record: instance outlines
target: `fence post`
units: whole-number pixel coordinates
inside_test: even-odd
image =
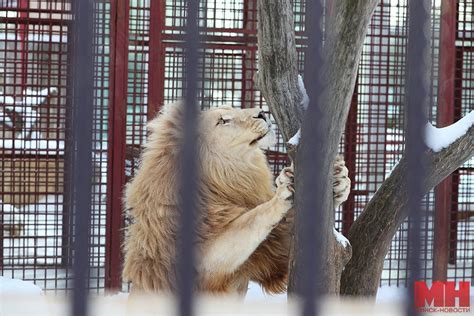
[[[162,32],[165,22],[165,1],[161,0],[152,0],[150,3],[150,30],[149,34],[150,38],[149,43],[149,60],[148,95],[147,114],[149,119],[153,118],[164,102],[165,61],[165,46],[163,42]]]
[[[423,196],[423,185],[426,178],[426,163],[422,158],[427,150],[423,137],[424,132],[427,121],[427,113],[430,96],[429,81],[430,69],[430,40],[428,35],[432,33],[426,30],[430,27],[431,0],[410,0],[408,4],[408,33],[405,90],[406,146],[407,171],[404,177],[407,186],[408,198],[407,208],[409,216],[408,265],[409,270],[408,285],[408,302],[406,310],[407,315],[418,315],[415,305],[413,291],[415,282],[421,278],[421,243],[422,211],[421,204]]]
[[[93,44],[94,28],[93,28],[95,1],[77,1],[73,2],[74,32],[73,47],[74,51],[73,78],[73,97],[72,108],[68,109],[72,115],[72,138],[67,142],[68,150],[72,151],[73,159],[72,178],[71,195],[74,233],[73,252],[73,298],[71,308],[72,315],[77,316],[87,315],[88,311],[87,291],[89,278],[90,224],[92,189],[92,168],[94,93],[94,65]]]
[[[178,306],[179,316],[189,316],[193,314],[193,307],[196,272],[195,267],[195,256],[196,252],[195,233],[197,214],[197,200],[199,175],[198,171],[199,159],[197,145],[197,125],[198,105],[196,101],[198,86],[198,70],[200,38],[198,26],[199,10],[199,0],[188,0],[187,5],[187,12],[185,32],[185,66],[184,70],[185,86],[185,107],[182,120],[184,140],[180,152],[179,197],[179,206],[180,216],[177,247],[178,261]]]
[[[129,14],[129,1],[113,0],[111,4],[111,40],[109,101],[108,146],[107,204],[106,235],[105,289],[117,290],[121,288],[122,253],[121,248],[123,234],[121,230],[123,221],[122,191],[126,181],[125,176],[126,132],[127,100],[128,68]]]
[[[439,127],[443,127],[454,123],[455,60],[456,54],[455,40],[456,24],[456,1],[441,1],[440,46],[438,90],[437,122]],[[435,190],[435,206],[434,229],[433,264],[433,280],[437,280],[441,281],[446,280],[447,276],[449,249],[450,221],[451,209],[453,176],[451,174],[437,186]]]
[[[302,316],[319,315],[320,297],[324,290],[326,276],[323,272],[323,265],[322,254],[326,254],[329,241],[324,227],[328,222],[328,215],[326,211],[332,207],[327,204],[328,188],[325,170],[329,170],[323,150],[327,149],[328,139],[328,130],[325,125],[329,119],[325,110],[326,88],[324,77],[323,36],[322,24],[324,8],[321,0],[306,2],[305,28],[308,32],[308,46],[305,53],[305,80],[312,83],[307,90],[310,102],[306,111],[301,130],[302,136],[302,141],[296,157],[295,165],[296,169],[295,178],[300,179],[296,184],[296,223],[298,229],[295,233],[294,247],[296,259],[295,263],[296,289],[302,300]]]

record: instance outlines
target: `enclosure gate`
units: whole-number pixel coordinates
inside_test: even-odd
[[[70,129],[65,114],[71,88],[67,73],[71,66],[70,36],[71,26],[71,4],[69,0],[0,0],[0,134],[1,170],[0,203],[2,229],[0,233],[0,270],[2,275],[34,281],[47,290],[71,289],[69,246],[76,232],[68,212],[68,197],[63,194],[68,178],[64,141]],[[140,148],[146,138],[145,122],[155,115],[161,105],[182,96],[183,83],[185,0],[132,0],[126,1],[106,0],[97,2],[94,24],[95,31],[94,169],[90,247],[91,274],[88,285],[92,290],[126,289],[121,280],[121,244],[126,220],[122,212],[122,189],[137,167]],[[401,156],[404,141],[403,128],[404,67],[406,44],[406,0],[383,0],[375,12],[364,48],[344,141],[341,145],[353,182],[351,196],[336,215],[336,228],[345,232]],[[257,69],[256,0],[215,1],[207,0],[202,3],[199,24],[205,39],[203,51],[204,62],[200,64],[199,99],[203,108],[226,104],[243,108],[256,106],[269,110],[252,80]],[[474,227],[473,162],[472,159],[426,197],[426,214],[429,224],[423,231],[424,275],[426,279],[447,277],[451,279],[474,281]],[[449,124],[472,110],[474,102],[474,5],[472,0],[458,0],[455,8],[447,1],[433,2],[433,99],[432,118],[441,126]],[[407,224],[397,234],[385,262],[382,283],[406,284]],[[305,46],[304,23],[304,1],[294,0],[294,8],[299,51]],[[279,143],[267,155],[276,174],[288,161],[280,138]],[[435,232],[446,230],[445,238],[434,238]],[[300,53],[301,74],[304,55]]]

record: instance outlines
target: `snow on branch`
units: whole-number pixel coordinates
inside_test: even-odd
[[[298,75],[298,86],[299,90],[302,95],[302,99],[300,104],[304,111],[306,111],[310,100],[308,95],[307,94],[303,79],[301,75]],[[290,138],[286,144],[290,147],[296,147],[299,143],[301,136],[301,129],[298,129],[297,133]]]
[[[449,147],[453,143],[467,133],[470,127],[474,125],[474,111],[471,111],[470,113],[455,123],[446,127],[442,128],[435,128],[432,124],[428,123],[425,128],[425,142],[428,147],[434,152],[438,152],[445,148]]]
[[[300,91],[302,95],[301,105],[305,111],[308,107],[309,101],[309,97],[307,94],[303,79],[301,75],[298,75],[298,86]]]
[[[289,139],[288,144],[289,145],[293,147],[296,147],[299,143],[301,136],[301,129],[299,129],[295,135],[291,138]]]
[[[333,232],[337,242],[343,246],[345,248],[347,248],[350,243],[348,239],[334,228],[333,227]]]

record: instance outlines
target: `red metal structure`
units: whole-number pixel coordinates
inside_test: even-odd
[[[71,97],[68,70],[71,64],[70,42],[71,10],[70,0],[0,0],[0,169],[1,174],[0,193],[0,270],[2,275],[34,281],[47,290],[68,290],[71,286],[69,245],[74,236],[74,226],[67,211],[68,197],[63,194],[68,178],[64,141],[69,127],[64,110]],[[94,185],[90,243],[91,273],[88,286],[94,290],[127,288],[121,281],[121,246],[126,219],[122,211],[121,197],[124,186],[138,164],[138,153],[146,138],[146,121],[155,115],[161,105],[182,96],[183,53],[185,0],[97,0],[95,24],[95,72]],[[374,14],[362,56],[344,140],[341,145],[353,182],[350,198],[336,214],[336,228],[346,232],[401,156],[404,144],[403,125],[404,82],[406,39],[406,0],[383,0]],[[203,1],[200,13],[200,27],[204,37],[199,99],[203,108],[226,104],[238,107],[268,107],[253,83],[253,77],[258,68],[256,30],[256,0],[216,1]],[[424,271],[425,278],[469,280],[474,281],[474,193],[473,163],[471,160],[426,196],[426,226],[423,231]],[[433,96],[432,121],[441,127],[450,124],[473,109],[474,99],[474,4],[472,0],[437,1],[433,2]],[[405,222],[396,235],[386,259],[382,282],[406,285],[407,226]],[[304,1],[296,0],[294,4],[295,25],[302,66],[304,43]],[[276,174],[288,162],[282,141],[267,154]]]

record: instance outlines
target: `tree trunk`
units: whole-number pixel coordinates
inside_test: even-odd
[[[259,70],[257,81],[257,85],[262,92],[279,127],[285,141],[292,137],[300,127],[303,115],[303,110],[301,106],[302,95],[298,87],[297,54],[296,50],[292,7],[290,0],[258,0],[258,22]],[[322,149],[323,161],[333,161],[336,155],[339,142],[343,133],[353,91],[361,52],[371,15],[379,0],[355,1],[335,0],[332,7],[332,14],[329,21],[331,31],[328,35],[328,41],[325,48],[327,59],[328,70],[324,78],[328,78],[327,93],[328,98],[322,102],[327,105],[327,113],[329,133],[327,148]],[[327,258],[323,264],[329,286],[325,287],[328,293],[339,293],[340,275],[345,264],[350,256],[350,247],[344,248],[336,242],[333,234],[334,214],[332,207],[328,207],[327,212],[329,222],[325,231],[321,233],[329,244],[323,258]],[[290,262],[290,280],[289,288],[290,292],[294,290],[297,277],[294,273],[295,263],[295,254],[293,250]],[[293,238],[294,243],[291,249],[298,249],[297,240]],[[321,205],[332,205],[332,200],[321,202]],[[319,179],[324,183],[331,183],[331,179]],[[326,170],[327,178],[332,176],[331,170]],[[333,199],[329,194],[326,199]]]
[[[407,169],[405,158],[403,158],[381,186],[351,227],[348,236],[353,248],[353,255],[342,274],[341,295],[375,296],[379,285],[384,260],[396,232],[409,213],[406,207],[408,196],[404,179]],[[435,153],[428,151],[424,157],[419,157],[427,162],[427,179],[425,179],[424,188],[425,192],[429,191],[460,166],[474,155],[474,127],[471,127],[467,133],[447,148]]]
[[[380,278],[384,259],[396,230],[406,217],[404,207],[407,197],[402,180],[406,168],[405,159],[402,159],[389,178],[385,181],[353,225],[349,234],[349,239],[352,245],[352,258],[346,266],[351,254],[351,249],[342,247],[336,242],[332,232],[334,220],[334,210],[328,207],[327,214],[331,222],[322,234],[328,243],[324,253],[320,254],[325,260],[323,267],[327,283],[326,292],[330,294],[375,295]],[[292,8],[290,0],[258,0],[258,26],[259,72],[255,79],[257,85],[267,102],[285,141],[292,137],[301,126],[303,111],[301,105],[302,95],[298,87],[297,53],[296,49]],[[333,161],[343,132],[354,88],[360,56],[371,16],[379,0],[333,0],[327,30],[330,30],[325,48],[327,69],[323,75],[327,82],[324,104],[326,105],[329,131],[327,145],[321,152],[324,157],[321,161]],[[428,191],[473,155],[473,131],[471,127],[469,133],[446,149],[438,153],[428,152],[425,157],[429,163],[429,175],[424,187]],[[293,291],[298,278],[294,273],[295,260],[295,249],[299,249],[298,244],[293,244],[290,261],[290,277],[289,292]],[[289,148],[290,157],[295,157],[295,151],[299,148]],[[332,205],[332,201],[322,201],[320,205]],[[330,179],[319,179],[324,183],[331,183]],[[327,170],[324,174],[330,177],[332,173]]]

